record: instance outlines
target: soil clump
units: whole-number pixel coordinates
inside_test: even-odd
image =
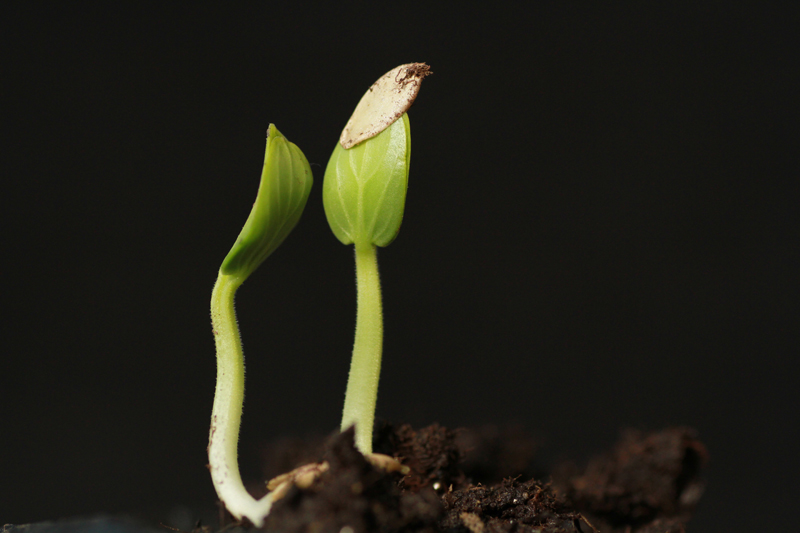
[[[564,533],[677,533],[686,531],[686,525],[705,487],[700,475],[708,453],[691,429],[677,427],[650,433],[627,431],[610,451],[592,458],[583,468],[573,463],[558,464],[548,476],[530,477],[537,443],[519,429],[452,430],[435,424],[421,429],[382,423],[375,430],[374,451],[399,458],[411,471],[406,475],[382,472],[370,464],[354,447],[352,430],[335,435],[326,440],[284,441],[269,449],[268,477],[312,461],[326,460],[331,468],[305,489],[294,487],[276,503],[263,528],[267,531],[317,533]],[[228,515],[228,527],[234,525]]]

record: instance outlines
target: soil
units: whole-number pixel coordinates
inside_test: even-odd
[[[306,463],[327,460],[331,468],[306,489],[292,488],[284,498],[276,503],[263,528],[268,531],[322,533],[414,532],[425,533],[517,533],[598,532],[621,533],[683,533],[705,485],[699,474],[708,457],[705,448],[690,428],[670,428],[651,433],[627,431],[611,450],[592,459],[584,467],[568,463],[556,466],[550,474],[531,476],[536,442],[518,429],[451,430],[437,425],[415,430],[408,425],[393,426],[385,423],[376,428],[374,451],[400,458],[412,470],[406,476],[378,471],[354,448],[351,430],[322,441],[282,441],[268,450],[267,478]],[[250,525],[237,523],[228,515],[222,517],[221,529]],[[197,527],[196,533],[213,531],[208,527]]]

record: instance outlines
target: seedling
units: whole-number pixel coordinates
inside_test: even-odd
[[[250,214],[234,245],[222,263],[212,294],[211,315],[217,354],[217,379],[208,446],[209,466],[216,492],[227,508],[238,519],[247,518],[257,526],[261,526],[272,505],[274,492],[257,501],[244,489],[238,467],[237,448],[244,392],[244,357],[234,307],[234,297],[238,288],[283,241],[296,225],[305,207],[312,183],[312,175],[308,161],[298,147],[287,140],[274,126],[269,125],[264,163],[258,194]]]
[[[428,65],[417,63],[398,66],[378,80],[363,97],[343,132],[326,169],[323,191],[323,202],[328,221],[336,237],[345,244],[355,244],[358,293],[358,309],[355,341],[341,429],[355,424],[357,446],[376,467],[389,471],[409,471],[393,458],[372,453],[372,432],[381,360],[383,331],[380,284],[378,276],[376,246],[388,246],[397,235],[403,216],[410,158],[410,137],[407,111],[417,95],[421,81],[429,72]],[[272,480],[268,484],[269,493],[258,501],[244,489],[238,467],[237,448],[244,392],[244,358],[233,304],[236,290],[283,241],[298,222],[306,203],[312,183],[310,167],[303,153],[270,125],[261,182],[255,204],[236,242],[223,262],[212,294],[211,313],[217,352],[217,381],[208,446],[209,465],[216,492],[230,513],[238,519],[247,518],[258,527],[262,526],[274,502],[285,494],[291,484],[306,486],[329,467],[326,463],[306,465]]]
[[[366,456],[372,453],[372,435],[382,355],[383,327],[381,292],[377,260],[377,246],[385,247],[397,237],[403,219],[410,160],[410,126],[406,112],[416,97],[422,81],[431,71],[423,62],[398,66],[383,76],[365,93],[344,129],[327,166],[323,184],[323,203],[328,222],[335,236],[345,245],[354,244],[357,282],[357,313],[355,339],[341,425],[342,431],[355,424],[355,444]]]

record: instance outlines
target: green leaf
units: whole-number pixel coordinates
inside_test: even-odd
[[[268,131],[264,162],[260,184],[255,202],[248,218],[235,243],[224,260],[220,270],[223,274],[237,276],[243,281],[281,244],[298,222],[305,207],[313,180],[309,164],[305,156],[297,146],[290,142],[271,124]]]
[[[402,118],[377,135],[349,149],[343,148],[341,144],[337,143],[326,170],[323,185],[323,204],[329,224],[336,237],[344,244],[359,243],[387,246],[395,239],[401,226],[404,210],[410,161],[410,127],[407,115],[403,114]]]

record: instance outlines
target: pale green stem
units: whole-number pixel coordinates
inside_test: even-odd
[[[232,515],[239,519],[246,517],[259,528],[263,523],[263,519],[269,514],[272,503],[271,493],[257,501],[244,489],[238,466],[237,448],[244,393],[244,359],[234,307],[234,295],[243,280],[236,276],[230,276],[220,273],[212,293],[211,308],[212,327],[215,338],[217,355],[217,378],[208,445],[209,466],[214,486],[218,495]]]
[[[355,423],[355,445],[364,454],[372,453],[372,436],[382,355],[383,329],[381,294],[376,247],[371,244],[356,244],[355,250],[357,285],[357,319],[354,346],[346,394],[341,428],[343,431]]]

